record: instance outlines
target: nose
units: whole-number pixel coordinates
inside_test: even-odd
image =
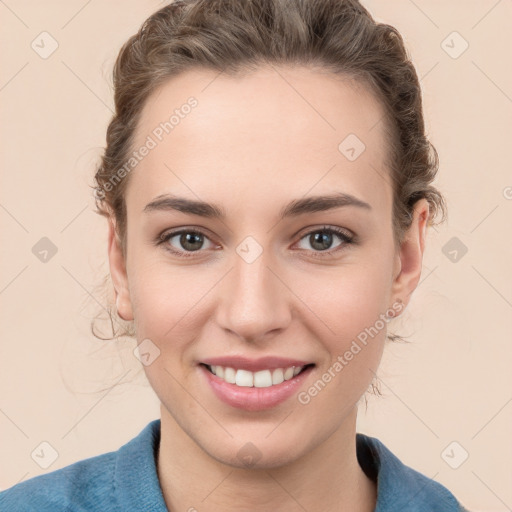
[[[279,275],[278,267],[270,256],[270,250],[264,251],[253,261],[235,253],[233,259],[233,266],[224,279],[217,292],[218,296],[216,315],[218,325],[227,332],[249,342],[259,342],[267,339],[286,329],[292,319],[292,305],[290,301],[293,296],[283,276]]]

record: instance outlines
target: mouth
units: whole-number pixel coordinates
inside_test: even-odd
[[[206,386],[212,393],[212,397],[215,397],[224,404],[234,408],[253,412],[269,410],[286,401],[299,392],[300,388],[315,368],[315,363],[300,364],[288,366],[275,367],[278,363],[271,363],[272,368],[262,368],[261,362],[258,362],[256,371],[228,366],[203,363],[197,364]]]
[[[206,368],[209,372],[225,382],[240,387],[244,387],[267,388],[277,386],[296,377],[315,365],[312,363],[300,366],[291,366],[279,368],[265,369],[253,372],[253,371],[218,365],[212,365],[201,363],[199,364]]]

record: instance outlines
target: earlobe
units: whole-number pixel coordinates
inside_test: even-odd
[[[399,250],[398,261],[399,272],[394,278],[392,291],[393,297],[402,297],[405,308],[409,302],[410,296],[417,286],[421,276],[423,256],[425,248],[426,230],[429,217],[429,204],[427,200],[423,198],[416,202],[414,206],[413,219],[410,226],[404,236],[404,238]]]
[[[115,221],[111,218],[109,221],[108,246],[108,254],[110,271],[116,295],[116,307],[118,314],[123,320],[128,321],[133,320],[133,315],[129,291],[125,260],[119,238],[115,226]]]
[[[131,305],[130,301],[125,299],[123,301],[123,295],[116,292],[116,309],[119,317],[124,320],[129,321],[133,320]]]

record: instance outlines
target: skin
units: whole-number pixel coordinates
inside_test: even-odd
[[[135,321],[138,341],[149,338],[161,353],[144,371],[161,402],[161,440],[157,465],[160,482],[168,510],[235,511],[374,511],[377,489],[357,463],[355,444],[357,405],[378,369],[385,343],[385,327],[306,406],[299,403],[296,396],[269,410],[257,412],[242,411],[217,400],[196,364],[202,359],[221,355],[243,355],[252,358],[268,355],[300,358],[316,365],[300,390],[307,390],[349,348],[354,338],[401,298],[405,307],[420,278],[429,207],[424,198],[416,203],[412,223],[400,248],[394,245],[392,226],[392,191],[384,164],[386,141],[381,104],[360,85],[309,68],[269,66],[242,77],[231,77],[206,70],[188,71],[168,81],[149,97],[139,122],[134,147],[141,147],[150,132],[193,95],[199,103],[133,170],[126,192],[127,218],[127,251],[124,257],[112,218],[109,229],[109,262],[121,318]],[[279,211],[293,199],[336,192],[348,193],[370,204],[371,210],[349,206],[278,220]],[[160,194],[168,193],[218,204],[227,211],[224,221],[173,211],[143,212],[145,206]],[[189,258],[179,258],[154,242],[161,233],[183,227],[200,229],[206,236]],[[308,235],[326,226],[339,227],[356,235],[357,243],[347,244],[333,234],[329,258],[314,257],[323,254]],[[349,133],[357,134],[367,148],[355,161],[349,161],[337,148]],[[235,250],[248,235],[260,245],[263,253],[249,265]],[[236,456],[239,450],[250,441],[261,456],[250,469]],[[165,243],[178,251],[187,252],[177,236]]]

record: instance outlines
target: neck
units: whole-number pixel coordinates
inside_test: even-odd
[[[262,469],[236,468],[216,460],[195,443],[181,428],[163,406],[161,406],[161,435],[157,466],[158,474],[165,502],[170,512],[181,510],[188,511],[214,512],[221,510],[226,512],[239,511],[261,512],[271,510],[279,512],[327,511],[373,512],[376,504],[376,485],[365,474],[357,461],[355,437],[355,424],[357,408],[347,417],[343,426],[309,453],[284,466]]]

